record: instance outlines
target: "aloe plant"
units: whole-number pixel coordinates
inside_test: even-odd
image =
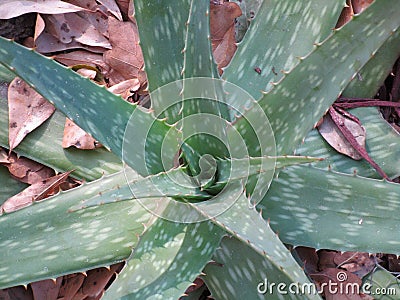
[[[152,101],[152,109],[148,110],[129,103],[50,59],[6,39],[0,39],[0,63],[22,78],[58,108],[59,112],[43,127],[28,137],[15,151],[60,171],[75,169],[73,175],[91,182],[12,213],[0,215],[0,289],[125,261],[126,265],[105,295],[106,299],[133,299],[178,298],[198,275],[202,275],[214,298],[265,297],[256,290],[260,281],[301,284],[310,282],[302,268],[285,245],[399,254],[398,215],[400,189],[398,185],[376,179],[377,173],[363,162],[353,161],[331,151],[312,128],[340,94],[353,95],[361,90],[372,97],[397,57],[400,20],[396,16],[398,2],[378,0],[341,29],[333,30],[344,1],[264,1],[250,25],[233,59],[220,78],[213,60],[209,40],[208,1],[171,1],[136,0],[134,4]],[[367,136],[367,148],[389,176],[398,177],[399,137],[382,118],[368,119],[367,109],[358,109],[357,113],[373,134]],[[82,158],[73,151],[61,151],[58,127],[63,113],[112,151],[98,150]],[[4,97],[1,103],[2,127],[6,128],[7,114]],[[287,295],[301,299],[319,299],[318,295]],[[0,195],[6,195],[21,187],[11,184]],[[0,143],[7,147],[7,131],[0,132]],[[377,82],[357,81],[358,72],[365,78],[374,78]],[[323,162],[309,156],[325,158],[331,169]],[[385,273],[376,284],[384,284]],[[2,73],[3,82],[10,79]],[[271,298],[283,297],[274,293]],[[291,156],[296,152],[304,156]]]

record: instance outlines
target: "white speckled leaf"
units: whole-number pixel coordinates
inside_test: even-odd
[[[400,185],[383,181],[326,171],[311,167],[293,166],[279,173],[279,177],[273,181],[267,195],[260,203],[258,208],[262,209],[264,219],[270,219],[271,228],[279,231],[280,238],[283,242],[299,246],[307,246],[319,249],[335,249],[343,251],[358,251],[375,253],[379,252],[399,254],[400,237],[396,234],[400,229],[400,224],[398,212],[400,205]]]
[[[219,228],[209,221],[187,225],[158,219],[140,238],[138,244],[128,262],[116,281],[107,292],[104,299],[178,299],[201,271],[219,245],[224,231]]]
[[[111,264],[127,258],[131,254],[131,249],[137,242],[137,236],[143,232],[143,224],[149,220],[151,214],[136,201],[126,201],[103,206],[99,206],[73,212],[68,211],[71,206],[76,205],[83,199],[89,198],[99,193],[99,185],[104,189],[115,187],[115,176],[123,178],[123,173],[109,176],[37,203],[13,213],[0,216],[0,263],[1,267],[0,280],[0,288],[23,284],[47,278],[54,278],[60,275],[83,271],[92,268]]]
[[[290,71],[298,62],[297,57],[306,56],[313,48],[313,43],[319,42],[328,36],[335,24],[345,1],[340,0],[308,1],[286,1],[275,0],[271,1],[263,1],[245,36],[240,44],[234,57],[222,76],[223,78],[245,89],[256,99],[261,98],[261,91],[269,90],[272,86],[270,82],[277,82],[283,75],[281,71]],[[260,68],[261,74],[256,73],[255,68]]]
[[[52,60],[11,41],[0,37],[0,62],[17,74],[45,98],[50,101],[70,119],[84,130],[90,134],[102,144],[110,149],[117,156],[122,157],[122,150],[123,138],[128,144],[130,136],[143,137],[140,128],[136,128],[134,132],[130,131],[131,136],[123,135],[130,117],[134,111],[138,122],[153,124],[152,131],[149,135],[150,137],[163,136],[172,128],[164,122],[156,120],[150,112],[140,109],[108,91],[106,88],[100,86]],[[149,139],[145,140],[134,140],[138,144],[146,144],[147,155],[152,158],[147,161],[149,171],[155,173],[163,171],[160,152],[161,143],[160,139]],[[133,158],[129,163],[134,167],[143,163],[142,156]],[[136,171],[147,173],[138,167]]]

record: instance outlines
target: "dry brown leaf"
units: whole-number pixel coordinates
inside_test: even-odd
[[[60,174],[38,182],[33,184],[18,194],[10,198],[3,203],[0,207],[0,212],[3,213],[5,212],[8,213],[18,210],[29,205],[35,201],[41,200],[58,192],[60,184],[65,181],[71,172],[65,172],[67,173]]]
[[[36,299],[57,300],[62,281],[62,277],[59,277],[54,281],[50,279],[40,281],[31,283],[32,292],[35,300]]]
[[[59,54],[55,56],[55,60],[67,66],[82,65],[89,65],[95,67],[100,67],[101,69],[106,70],[110,68],[103,62],[103,56],[100,54],[92,53],[88,51],[80,50],[76,50],[78,51],[71,51],[73,52]]]
[[[21,15],[32,12],[36,12],[46,14],[58,14],[62,13],[75,12],[85,10],[84,8],[73,5],[60,0],[2,0],[0,4],[0,19],[9,19]]]
[[[37,16],[35,26],[33,41],[35,42],[41,33],[44,31],[45,27],[45,22],[41,16],[39,15],[41,14],[37,14]]]
[[[353,8],[355,14],[359,14],[360,13],[368,7],[374,0],[351,0]]]
[[[310,275],[320,290],[322,286],[326,300],[361,300],[374,299],[372,298],[368,298],[368,295],[362,294],[357,294],[357,288],[353,288],[357,285],[359,287],[359,291],[361,291],[362,282],[360,278],[353,274],[344,270],[339,269],[335,268],[327,268],[320,272],[316,273]]]
[[[235,40],[235,18],[239,17],[242,13],[240,7],[236,3],[230,2],[225,2],[221,4],[210,4],[210,32],[213,52],[214,58],[218,66],[219,73],[222,74],[222,69],[229,64],[237,48]]]
[[[129,19],[129,14],[131,5],[133,8],[133,1],[127,0],[116,0],[117,5],[118,5],[122,15],[125,20]]]
[[[140,87],[140,83],[138,79],[134,78],[135,79],[130,79],[119,83],[109,88],[109,92],[110,91],[115,94],[120,95],[123,99],[127,100],[131,95],[132,97],[132,93],[138,91]]]
[[[376,262],[374,257],[370,257],[368,253],[354,252],[346,252],[342,253],[336,253],[334,261],[338,266],[358,276],[358,277],[362,278],[373,270],[376,266]]]
[[[104,53],[104,61],[112,68],[110,72],[107,76],[110,80],[110,85],[114,85],[128,79],[137,78],[143,87],[147,80],[144,70],[144,62],[142,52],[138,42],[138,31],[136,25],[130,22],[121,22],[112,18],[109,18],[109,33],[112,50],[109,50]]]
[[[79,273],[75,274],[65,275],[63,278],[61,288],[60,286],[59,298],[65,300],[69,300],[73,299],[73,298],[81,287],[85,277],[82,273]]]
[[[23,286],[16,286],[4,290],[6,294],[4,300],[10,300],[23,299],[21,300],[29,299],[33,299],[32,290]],[[3,298],[0,298],[2,300],[3,300]],[[0,296],[2,296],[1,293]]]
[[[346,23],[350,21],[354,14],[353,8],[352,5],[351,0],[346,0],[346,5],[343,9],[340,15],[336,25],[335,28],[339,28],[346,24]]]
[[[64,0],[67,2],[74,5],[85,8],[91,11],[95,11],[98,7],[98,5],[96,2],[96,0]]]
[[[68,14],[47,15],[43,17],[45,21],[46,25],[46,31],[55,37],[63,43],[68,44],[74,41],[78,42],[82,44],[90,46],[101,47],[110,49],[111,47],[109,42],[97,28],[86,19],[80,16],[82,15],[91,13],[83,13],[79,15],[75,13],[66,13]]]
[[[122,18],[121,12],[115,0],[98,0],[98,2],[102,4],[107,10],[109,12],[115,16],[119,21],[120,21],[124,20]]]
[[[304,267],[307,274],[309,274],[314,273],[318,271],[318,255],[315,249],[314,248],[304,247],[296,247],[295,250],[301,260],[304,264]]]
[[[19,145],[19,144],[27,134],[34,130],[50,117],[55,112],[55,107],[36,92],[23,81],[19,78],[15,78],[9,86],[8,93],[9,119],[9,139],[10,151]]]
[[[344,136],[343,134],[337,127],[329,114],[324,116],[323,121],[318,127],[318,129],[323,138],[335,149],[339,152],[348,156],[356,160],[362,159],[362,157],[357,151]],[[365,148],[365,144],[366,136],[365,128],[356,122],[338,113],[338,119],[339,117],[342,123],[350,130],[360,146]]]
[[[81,68],[76,71],[79,74],[92,80],[94,80],[97,74],[97,71],[90,69],[85,68]]]
[[[12,153],[11,154],[8,159],[8,163],[4,164],[15,179],[28,184],[32,184],[50,177],[55,175],[54,170],[39,163],[24,157],[20,157],[18,158],[16,154]]]
[[[84,149],[88,150],[97,148],[101,146],[96,140],[83,130],[73,122],[67,118],[64,129],[64,134],[62,144],[62,148],[68,148],[72,146],[80,149]]]
[[[323,270],[327,268],[335,268],[336,266],[336,264],[334,262],[334,258],[337,252],[336,251],[322,250],[320,251],[318,251],[318,258],[319,256],[318,266],[319,270]]]

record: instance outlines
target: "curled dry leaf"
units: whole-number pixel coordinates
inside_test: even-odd
[[[346,5],[343,9],[340,15],[336,25],[335,28],[339,28],[341,27],[351,20],[351,19],[354,15],[354,13],[352,5],[351,0],[346,0]]]
[[[127,98],[131,96],[133,92],[134,92],[138,91],[140,87],[140,83],[138,79],[136,78],[132,79],[126,80],[115,85],[109,88],[110,91],[115,94],[120,95],[123,99],[127,100]]]
[[[18,158],[16,154],[12,153],[8,158],[8,162],[4,164],[15,179],[28,184],[33,184],[55,175],[54,170],[39,163],[24,157],[20,157]]]
[[[137,78],[143,87],[147,81],[144,69],[144,62],[142,52],[139,45],[138,32],[136,25],[130,22],[121,22],[112,18],[109,18],[109,33],[112,49],[105,52],[104,55],[104,60],[111,68],[110,73],[106,75],[110,80],[110,85],[114,85],[128,79]]]
[[[73,146],[80,149],[84,149],[88,150],[97,148],[101,146],[97,141],[73,122],[67,118],[64,129],[64,134],[62,143],[62,147],[67,148]]]
[[[99,4],[100,3],[112,14],[120,21],[122,21],[122,17],[121,12],[115,0],[98,0]]]
[[[75,12],[85,10],[85,8],[79,7],[69,3],[59,0],[2,0],[0,4],[0,19],[8,19],[28,13],[35,12],[46,14],[58,14],[62,13]]]
[[[345,137],[341,131],[339,130],[329,114],[324,116],[323,121],[318,127],[319,132],[328,143],[335,149],[339,152],[348,156],[356,160],[359,160],[363,158],[359,153],[350,143]],[[340,114],[337,114],[338,117],[343,124],[343,126],[346,126],[351,132],[360,146],[365,149],[365,145],[366,135],[364,127],[358,123]]]
[[[55,56],[55,60],[67,66],[82,65],[89,65],[95,67],[99,67],[104,70],[108,70],[109,68],[103,61],[103,56],[100,54],[93,53],[88,51],[80,50],[76,50],[78,51],[73,51],[68,53],[64,53],[58,54]]]
[[[3,203],[0,207],[0,213],[9,213],[17,210],[27,206],[36,201],[41,200],[58,192],[60,184],[65,181],[71,172],[65,172],[67,173],[60,174],[38,182],[33,184],[18,194],[10,198]]]
[[[235,38],[235,18],[239,17],[242,13],[240,7],[235,3],[229,2],[225,2],[222,4],[210,4],[210,33],[214,58],[218,66],[219,73],[222,74],[222,68],[228,65],[234,54],[237,48]]]
[[[360,13],[368,7],[374,0],[351,0],[353,8],[355,14],[359,14]]]
[[[40,95],[37,93],[23,81],[19,78],[15,78],[11,83],[8,90],[9,121],[9,141],[10,151],[19,145],[25,136],[39,126],[51,116],[55,112],[55,107]]]

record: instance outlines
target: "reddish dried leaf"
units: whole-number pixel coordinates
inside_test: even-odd
[[[78,42],[85,45],[98,47],[111,48],[111,46],[109,42],[97,28],[86,19],[75,13],[67,13],[69,14],[46,15],[44,19],[46,23],[46,31],[51,34],[63,43],[68,44],[74,41]]]
[[[62,148],[67,148],[73,146],[79,149],[84,149],[88,150],[93,149],[100,147],[100,144],[92,137],[73,122],[67,118],[64,129],[64,134],[62,144]]]
[[[222,68],[228,65],[234,54],[237,48],[235,40],[235,30],[234,25],[235,18],[239,17],[242,13],[240,7],[236,3],[230,2],[224,2],[222,5],[210,4],[210,32],[212,44],[212,47],[214,58],[218,66],[219,73],[222,74]]]
[[[366,300],[368,296],[361,293],[362,289],[362,282],[360,278],[353,274],[349,272],[335,268],[328,268],[320,272],[310,275],[315,282],[318,288],[323,290],[326,300]]]
[[[8,213],[12,212],[27,206],[36,201],[43,199],[56,193],[60,184],[65,181],[71,172],[67,172],[49,178],[40,182],[33,184],[18,194],[10,198],[3,203],[0,207],[0,212],[3,213],[5,212]]]
[[[322,251],[318,251],[318,255],[319,259],[318,266],[319,270],[323,270],[327,268],[335,268],[336,266],[336,264],[334,262],[334,258],[337,252],[336,251],[320,250]]]
[[[390,254],[388,256],[388,271],[393,272],[400,272],[400,260],[396,255]]]
[[[184,294],[189,295],[191,293],[192,293],[197,290],[203,286],[204,286],[204,281],[199,277],[197,277],[193,283],[187,288]]]
[[[95,11],[98,7],[98,5],[96,2],[96,0],[70,0],[66,1],[74,5],[85,8],[91,11]]]
[[[21,15],[32,12],[36,12],[46,14],[58,14],[71,12],[75,12],[84,10],[84,8],[73,5],[60,0],[2,0],[0,4],[0,19],[9,19]]]
[[[325,115],[322,123],[318,127],[318,129],[323,138],[337,151],[350,157],[356,160],[362,159],[362,156],[358,152],[345,137],[333,121],[330,114]],[[345,126],[349,129],[357,141],[360,146],[365,149],[365,145],[366,135],[364,127],[352,120],[338,113],[338,116],[343,124]]]
[[[335,27],[335,28],[339,28],[341,27],[350,21],[354,14],[353,9],[351,2],[351,0],[346,0],[346,7],[344,7],[339,18]]]
[[[81,287],[85,277],[82,273],[78,273],[78,274],[65,275],[63,278],[59,293],[59,298],[63,299],[64,300],[70,300],[74,298],[78,291]]]
[[[97,71],[95,70],[85,68],[81,68],[76,71],[76,72],[83,76],[88,78],[92,80],[94,80],[97,74]]]
[[[33,184],[55,175],[54,170],[39,163],[24,157],[18,157],[12,152],[8,159],[8,163],[4,164],[15,179],[28,184]]]
[[[11,83],[8,90],[9,121],[9,139],[10,151],[19,145],[19,144],[27,134],[34,130],[50,117],[55,112],[55,107],[45,99],[37,93],[23,81],[16,77]]]
[[[39,35],[44,31],[45,27],[45,23],[43,19],[40,15],[41,14],[37,14],[37,16],[35,26],[34,36],[33,38],[34,42],[35,42]]]
[[[57,300],[60,288],[62,282],[62,278],[60,277],[55,281],[49,279],[31,283],[31,286],[34,298],[35,299]]]
[[[314,273],[318,271],[318,255],[315,249],[314,248],[304,247],[296,247],[295,250],[297,254],[301,260],[304,264],[304,267],[307,274],[309,274]]]
[[[137,78],[141,84],[141,86],[144,86],[147,80],[144,70],[144,62],[141,49],[139,45],[138,32],[136,25],[130,22],[121,22],[112,18],[109,18],[109,32],[112,49],[104,53],[104,60],[112,69],[109,74],[107,74],[110,80],[110,85],[113,85],[128,79]]]
[[[82,294],[92,297],[96,297],[100,295],[103,291],[106,286],[115,273],[120,269],[120,264],[110,266],[110,269],[106,268],[100,268],[93,270],[88,271],[86,277],[82,286]]]
[[[368,7],[374,0],[351,0],[353,8],[355,14],[359,14],[360,13]]]
[[[122,15],[125,20],[127,20],[129,15],[129,9],[132,5],[133,8],[133,1],[127,0],[116,0],[117,5],[118,5]]]
[[[15,286],[17,287],[12,287],[5,290],[8,294],[8,299],[13,300],[20,299],[24,300],[33,299],[33,296],[32,291],[30,288],[26,288],[23,286]],[[3,299],[6,300],[7,300],[7,298]],[[4,300],[1,298],[0,298],[0,299]]]
[[[334,258],[334,262],[340,267],[356,275],[361,278],[362,278],[373,270],[376,266],[376,262],[374,257],[370,257],[368,253],[354,252],[345,252],[342,254],[337,252]]]

